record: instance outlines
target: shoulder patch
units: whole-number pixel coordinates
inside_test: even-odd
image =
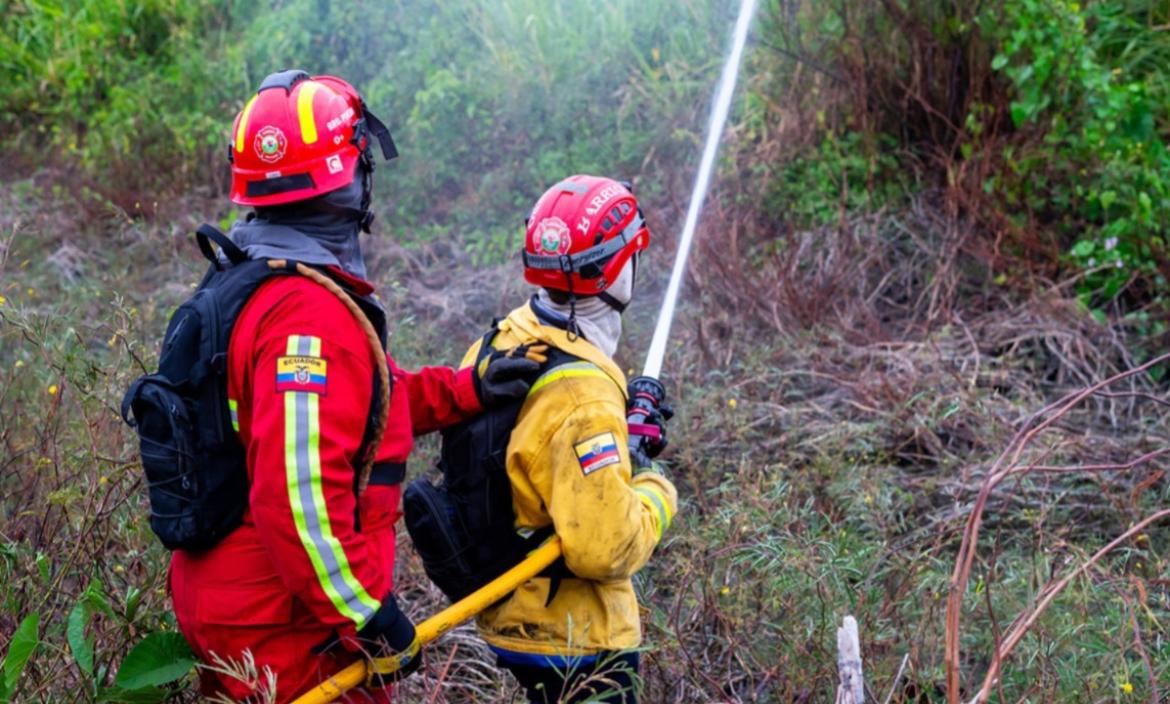
[[[575,444],[574,450],[583,472],[586,476],[598,470],[620,462],[621,460],[615,436],[612,432],[604,432]]]
[[[298,355],[281,357],[277,358],[276,392],[306,392],[320,394],[325,394],[327,386],[327,361],[319,357]]]

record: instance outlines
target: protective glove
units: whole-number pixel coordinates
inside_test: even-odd
[[[369,656],[366,687],[380,688],[405,678],[420,668],[422,663],[421,646],[414,626],[409,617],[399,608],[396,597],[391,593],[386,596],[380,608],[370,620],[357,634]]]
[[[667,446],[666,423],[674,414],[672,407],[665,401],[666,392],[662,384],[655,377],[639,376],[629,382],[629,401],[627,409],[627,421],[629,433],[629,449],[635,473],[643,471],[658,471],[652,460],[660,454]]]
[[[481,404],[486,408],[496,406],[525,396],[530,388],[533,376],[547,360],[548,344],[524,344],[505,350],[495,350],[480,362],[473,375],[474,387]]]

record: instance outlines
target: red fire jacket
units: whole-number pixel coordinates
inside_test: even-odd
[[[214,548],[198,555],[176,550],[172,558],[170,586],[179,627],[203,662],[241,660],[247,650],[254,659],[259,681],[243,682],[231,676],[203,671],[203,691],[243,698],[265,686],[265,667],[276,676],[277,701],[286,702],[358,657],[341,647],[319,656],[311,650],[334,635],[353,636],[375,612],[391,590],[401,486],[371,483],[358,500],[355,496],[355,457],[364,433],[373,390],[373,351],[353,315],[332,293],[303,277],[287,276],[268,281],[249,299],[233,330],[227,355],[232,418],[246,451],[250,485],[249,506],[241,526]],[[460,421],[481,411],[469,371],[435,367],[408,374],[390,362],[393,381],[388,427],[377,453],[378,463],[404,463],[417,435]]]

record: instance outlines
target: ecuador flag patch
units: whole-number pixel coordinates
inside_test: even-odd
[[[574,450],[584,474],[588,475],[602,468],[617,464],[621,461],[616,439],[612,432],[606,432],[589,438],[574,445]]]
[[[307,392],[321,394],[326,393],[327,369],[327,361],[321,357],[303,356],[286,356],[277,358],[276,392]]]

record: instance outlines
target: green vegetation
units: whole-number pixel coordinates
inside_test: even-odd
[[[994,241],[994,266],[1011,274],[1077,275],[1081,300],[1100,315],[1123,313],[1135,320],[1164,319],[1169,303],[1165,294],[1170,253],[1165,238],[1170,210],[1170,156],[1168,152],[1170,83],[1164,67],[1170,56],[1170,8],[1156,0],[1114,0],[1079,3],[1062,0],[1000,0],[955,8],[945,3],[867,3],[801,8],[797,13],[772,12],[763,44],[776,55],[779,64],[760,74],[757,101],[790,112],[807,112],[811,129],[785,136],[776,149],[798,152],[779,171],[767,196],[768,215],[803,228],[836,221],[841,213],[899,205],[898,193],[938,187],[952,208],[980,222],[976,237]],[[1165,323],[1141,324],[1143,334],[1165,336]]]
[[[9,2],[0,22],[0,124],[31,161],[64,166],[80,163],[102,193],[128,212],[194,187],[222,186],[225,136],[244,99],[267,73],[287,66],[344,76],[359,88],[392,129],[402,147],[402,158],[378,174],[389,226],[401,241],[426,241],[451,228],[484,260],[513,250],[524,211],[545,184],[571,171],[601,171],[633,177],[645,174],[650,193],[666,188],[653,163],[684,163],[693,156],[705,98],[725,36],[710,3],[695,1],[661,4],[624,0],[602,4],[563,3],[550,9],[545,2],[321,2],[302,0],[267,7],[256,3],[85,0],[55,3]]]
[[[1170,15],[1156,0],[763,2],[667,359],[665,379],[678,408],[668,458],[686,505],[666,544],[637,582],[648,603],[645,701],[833,701],[836,627],[847,612],[859,618],[868,684],[879,702],[946,701],[945,608],[963,529],[989,469],[1023,421],[1052,401],[1166,351],[1170,160]],[[549,182],[571,171],[599,171],[635,179],[655,237],[618,360],[633,369],[646,349],[734,12],[729,3],[505,0],[238,3],[149,0],[0,0],[0,157],[7,166],[0,198],[0,701],[194,701],[195,679],[166,600],[166,554],[150,534],[133,438],[117,414],[123,389],[154,362],[166,318],[202,273],[187,233],[199,220],[230,222],[237,214],[225,200],[224,137],[242,101],[268,71],[293,66],[350,78],[392,127],[403,157],[378,171],[379,234],[364,244],[394,325],[393,350],[401,364],[454,363],[485,323],[525,297],[512,255],[526,210]],[[1069,471],[1020,471],[991,494],[960,617],[962,700],[974,696],[1004,632],[1052,583],[1129,527],[1170,503],[1166,364],[1087,399],[1027,444],[1013,466],[1067,467]],[[1002,665],[1003,701],[1150,701],[1170,695],[1170,531],[1163,522],[1126,542],[1069,585]],[[497,701],[513,689],[476,638],[457,630],[428,656],[427,673],[406,685],[405,701]],[[442,603],[407,544],[400,546],[400,590],[413,615],[432,614]],[[411,472],[424,472],[435,451],[427,440]]]
[[[1065,239],[1075,242],[1070,251],[1075,263],[1089,273],[1080,289],[1096,302],[1112,300],[1128,286],[1138,285],[1132,296],[1165,302],[1166,277],[1156,267],[1167,256],[1165,233],[1170,222],[1170,153],[1165,142],[1170,120],[1165,108],[1170,100],[1170,83],[1163,72],[1170,55],[1170,41],[1158,27],[1170,19],[1170,10],[1162,3],[1100,3],[1081,8],[1077,3],[1025,2],[1009,4],[1007,21],[994,31],[1003,46],[991,65],[1009,78],[1015,93],[1009,111],[1016,129],[1040,131],[1043,141],[1005,154],[1006,197],[1051,222]],[[987,187],[996,189],[1002,184],[994,180]]]

